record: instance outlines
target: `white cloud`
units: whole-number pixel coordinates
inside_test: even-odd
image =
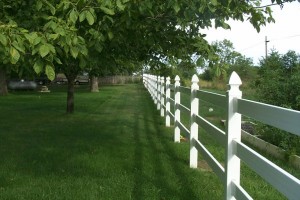
[[[249,21],[244,22],[232,21],[234,20],[229,21],[230,27],[231,25],[231,30],[215,29],[211,29],[207,31],[207,35],[206,39],[210,42],[218,40],[220,41],[224,39],[227,39],[233,42],[235,49],[239,52],[248,57],[252,57],[256,63],[259,59],[265,56],[265,35],[270,42],[268,42],[268,50],[274,48],[283,54],[290,50],[294,50],[300,54],[300,26],[298,21],[300,18],[300,3],[296,1],[292,3],[286,3],[282,9],[278,6],[272,6],[273,16],[276,22],[275,23],[267,24],[267,26],[261,28],[260,34],[259,32],[258,34]]]

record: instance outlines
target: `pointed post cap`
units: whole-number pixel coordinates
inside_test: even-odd
[[[234,71],[233,71],[230,77],[229,81],[229,85],[232,86],[234,85],[239,86],[243,83],[242,82],[240,78],[236,72]]]
[[[176,74],[175,81],[180,81],[180,77],[177,75]]]
[[[235,71],[233,72],[232,73],[230,77],[229,84],[230,88],[229,93],[230,96],[240,97],[242,96],[242,92],[239,89],[239,88],[242,83],[241,79],[240,78],[236,72]]]
[[[199,81],[199,79],[197,75],[195,73],[192,77],[192,83],[198,83]]]

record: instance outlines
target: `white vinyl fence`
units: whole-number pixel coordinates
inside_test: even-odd
[[[243,115],[294,134],[300,136],[300,112],[258,102],[242,99],[242,92],[238,89],[242,83],[238,75],[233,71],[229,81],[229,89],[226,95],[222,95],[200,90],[198,85],[199,79],[195,74],[192,78],[192,84],[190,88],[180,86],[180,78],[176,75],[174,84],[171,84],[171,79],[147,74],[143,74],[143,83],[150,93],[162,116],[165,116],[166,126],[171,126],[171,120],[174,124],[174,142],[180,142],[180,134],[185,135],[190,140],[190,168],[197,168],[198,158],[198,151],[200,152],[213,170],[222,181],[225,191],[225,199],[252,199],[252,197],[244,190],[240,184],[240,159],[253,170],[289,199],[300,200],[300,180],[293,176],[241,142],[241,115]],[[216,127],[205,119],[198,113],[199,107],[199,99],[227,109],[226,130],[225,132]],[[201,142],[198,138],[198,125],[210,133],[226,150],[225,168],[219,163]],[[180,93],[185,93],[191,96],[190,108],[180,104]],[[186,112],[190,113],[190,127],[185,127],[180,120],[181,112]],[[171,90],[174,91],[174,98],[171,98]]]

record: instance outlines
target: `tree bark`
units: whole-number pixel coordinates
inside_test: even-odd
[[[0,96],[6,96],[8,94],[7,83],[6,76],[6,72],[5,68],[0,67]]]
[[[91,92],[99,92],[98,77],[92,76],[91,79]]]
[[[67,111],[66,109],[67,114],[71,114],[74,113],[74,84],[75,78],[68,78],[68,82],[67,97]]]

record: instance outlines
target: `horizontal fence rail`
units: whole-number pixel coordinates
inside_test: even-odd
[[[174,84],[171,84],[171,79],[147,74],[143,74],[143,82],[150,94],[157,108],[166,119],[166,126],[171,126],[171,121],[174,126],[174,142],[180,142],[180,135],[183,134],[190,142],[190,168],[196,168],[198,164],[198,150],[215,173],[221,180],[224,186],[225,194],[224,199],[253,199],[240,184],[240,162],[241,160],[275,188],[289,199],[300,200],[300,180],[293,176],[241,142],[241,116],[243,115],[294,134],[300,136],[300,128],[299,124],[300,118],[300,112],[294,110],[288,109],[253,101],[242,99],[242,92],[238,89],[242,83],[238,75],[233,71],[229,81],[230,90],[228,90],[226,95],[217,94],[199,89],[199,79],[195,74],[192,78],[192,84],[190,88],[180,86],[180,78],[176,75]],[[199,113],[199,102],[206,102],[227,110],[226,131],[223,131],[205,119]],[[198,130],[200,127],[212,136],[226,150],[225,167],[212,155],[198,137]],[[190,96],[190,107],[181,104],[181,92]],[[190,114],[190,123],[188,128],[181,121],[181,113]]]
[[[299,126],[300,118],[300,112],[298,111],[293,110],[280,107],[266,104],[258,102],[242,99],[238,99],[237,103],[238,107],[237,112],[244,115],[280,129],[293,133],[299,136],[300,136],[300,130]]]
[[[215,105],[222,108],[226,107],[226,96],[224,95],[222,95],[214,93],[201,90],[198,90],[197,92],[196,90],[197,98],[201,99],[201,101],[205,101]]]

